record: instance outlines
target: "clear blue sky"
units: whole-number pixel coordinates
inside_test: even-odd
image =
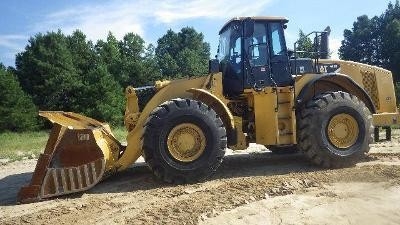
[[[1,0],[0,5],[0,62],[8,66],[14,66],[15,54],[24,50],[29,38],[37,33],[61,29],[64,33],[69,34],[74,30],[80,29],[92,40],[104,39],[110,30],[120,39],[126,32],[134,32],[139,34],[149,43],[154,43],[170,28],[177,31],[186,26],[191,26],[205,35],[205,40],[211,44],[211,54],[215,55],[218,41],[218,31],[227,20],[235,16],[247,16],[264,15],[285,16],[290,20],[286,31],[289,47],[297,39],[299,28],[306,33],[316,30],[322,30],[329,24],[332,30],[330,46],[332,50],[337,50],[343,37],[343,30],[351,28],[357,17],[365,14],[371,16],[380,15],[387,7],[389,0],[305,0],[298,1],[292,0],[260,0],[256,1],[242,0],[166,0],[162,1],[140,0],[126,0],[104,1],[88,0],[84,1],[78,0],[29,1],[23,0]]]

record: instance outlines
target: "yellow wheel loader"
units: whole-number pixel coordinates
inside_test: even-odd
[[[328,168],[350,166],[360,160],[369,149],[369,145],[373,140],[373,129],[386,128],[390,138],[390,125],[398,123],[399,117],[391,72],[380,68],[354,62],[328,59],[329,52],[328,43],[329,30],[313,33],[315,51],[311,53],[315,58],[300,58],[297,49],[289,51],[286,45],[284,33],[288,20],[281,17],[248,17],[231,19],[221,28],[218,58],[210,60],[208,76],[168,81],[158,81],[152,86],[135,88],[130,86],[126,88],[126,109],[124,123],[128,131],[126,147],[116,140],[107,124],[71,112],[40,112],[40,115],[50,120],[54,125],[44,152],[39,158],[30,184],[19,191],[18,202],[26,203],[89,189],[104,179],[131,166],[141,155],[156,177],[166,182],[181,183],[201,181],[215,172],[223,160],[225,149],[244,150],[253,142],[280,152],[299,150],[315,164]]]

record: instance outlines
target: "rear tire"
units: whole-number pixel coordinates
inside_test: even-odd
[[[339,91],[320,94],[309,101],[301,111],[298,117],[298,135],[297,137],[298,147],[314,164],[329,168],[336,168],[340,167],[351,166],[364,157],[364,154],[369,151],[369,144],[371,141],[371,136],[373,127],[371,121],[372,117],[370,112],[363,102],[355,96],[345,92]]]
[[[220,165],[224,156],[227,143],[226,131],[224,127],[223,123],[214,110],[203,103],[202,102],[188,99],[173,99],[162,104],[153,111],[147,121],[144,128],[143,143],[143,155],[148,165],[156,177],[168,183],[189,183],[203,180],[213,174]]]

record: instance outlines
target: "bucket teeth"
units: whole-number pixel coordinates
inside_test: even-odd
[[[41,189],[40,198],[47,198],[77,192],[88,190],[100,181],[103,175],[105,163],[103,159],[100,159],[96,161],[76,167],[62,168],[48,168],[44,179],[43,184]]]
[[[71,191],[75,191],[75,179],[74,174],[72,170],[72,168],[68,168],[67,171],[68,169],[68,173],[70,184],[70,189]]]

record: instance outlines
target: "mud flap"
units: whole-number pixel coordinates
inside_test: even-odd
[[[106,174],[112,174],[114,162],[118,159],[122,146],[113,136],[108,125],[95,120],[75,113],[59,112],[40,112],[40,115],[49,119],[54,125],[47,143],[44,153],[40,155],[31,181],[29,185],[21,188],[17,198],[17,203],[28,203],[42,200],[42,199],[88,190],[104,178]]]

